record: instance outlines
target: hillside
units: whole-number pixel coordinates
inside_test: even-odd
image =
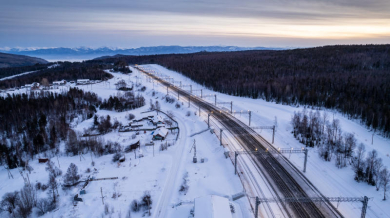
[[[323,107],[338,110],[351,119],[360,119],[367,127],[384,132],[386,136],[390,138],[390,76],[390,45],[350,45],[346,46],[330,46],[302,49],[275,51],[249,51],[227,52],[205,52],[190,54],[139,56],[129,56],[117,58],[106,59],[105,62],[113,62],[119,59],[124,60],[132,64],[156,63],[183,74],[195,81],[213,90],[231,95],[254,98],[259,98],[283,104],[294,105],[309,105],[313,107]]]
[[[18,87],[35,82],[42,82],[43,79],[45,79],[49,82],[65,79],[64,80],[91,79],[92,80],[104,80],[113,77],[104,70],[111,66],[104,64],[88,61],[85,62],[58,62],[54,65],[50,66],[44,65],[25,67],[4,68],[0,69],[0,89],[5,89],[13,87]],[[14,75],[14,77],[5,80],[1,80],[2,77],[9,77]],[[37,72],[25,74],[25,72],[30,72],[35,71]]]
[[[37,64],[45,64],[49,62],[43,59],[21,55],[9,54],[4,53],[0,53],[0,68],[13,67],[29,66]]]

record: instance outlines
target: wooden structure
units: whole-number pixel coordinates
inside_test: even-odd
[[[38,161],[39,159],[39,163],[45,163],[49,161],[49,159],[47,158],[39,158]]]

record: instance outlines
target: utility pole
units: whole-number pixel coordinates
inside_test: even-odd
[[[251,124],[251,111],[249,111],[249,127]]]
[[[259,217],[258,216],[258,208],[260,204],[260,201],[258,196],[257,195],[256,200],[255,214],[255,218]]]
[[[190,108],[191,95],[189,95],[188,106]]]
[[[190,85],[190,92],[192,95],[192,85]]]
[[[275,124],[272,129],[273,129],[272,143],[273,145],[274,143],[275,129]]]
[[[193,148],[194,150],[193,163],[197,163],[196,150],[196,142],[194,138],[194,143],[192,147],[191,146],[190,154],[192,150]]]
[[[201,99],[203,95],[202,94],[202,88],[201,91]]]
[[[193,162],[196,163],[197,163],[196,151],[196,147],[195,138],[194,141],[194,146],[193,144],[194,148],[194,153]]]
[[[102,203],[104,206],[104,197],[102,193],[102,186],[101,189],[101,193]]]
[[[223,129],[220,129],[220,145],[222,146],[223,145],[222,142],[222,137]]]
[[[305,174],[306,170],[307,161],[308,153],[308,149],[306,148],[304,152],[305,156],[304,163],[304,169],[303,171]]]
[[[217,104],[217,95],[215,93],[215,107]]]
[[[367,208],[368,204],[368,202],[369,198],[366,196],[364,196],[364,198],[362,202],[363,204],[361,216],[361,218],[365,218]]]
[[[210,128],[210,112],[208,115],[208,128]]]
[[[237,151],[235,151],[235,176],[237,173],[237,159],[238,155],[239,155]]]

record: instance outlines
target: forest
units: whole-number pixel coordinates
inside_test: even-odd
[[[49,82],[60,80],[74,81],[78,79],[103,80],[107,79],[112,78],[112,75],[104,71],[104,70],[112,68],[112,65],[107,64],[99,62],[91,61],[84,62],[58,62],[54,65],[49,67],[46,65],[38,65],[36,66],[24,67],[4,68],[0,69],[0,75],[5,75],[9,76],[30,71],[39,70],[31,74],[28,74],[13,78],[8,80],[0,81],[0,89],[4,89],[8,88],[24,86],[26,84],[30,84],[34,82],[41,83],[45,77]]]
[[[85,92],[76,88],[71,88],[68,93],[60,94],[49,92],[33,92],[29,94],[14,95],[5,97],[0,97],[0,122],[4,125],[0,125],[0,154],[0,163],[5,164],[11,169],[17,166],[25,166],[25,162],[29,159],[33,159],[34,155],[50,149],[58,150],[59,140],[65,140],[69,136],[68,131],[70,130],[69,123],[76,117],[80,117],[80,119],[87,119],[92,118],[100,101],[95,93]]]
[[[118,58],[109,58],[101,61],[113,63],[120,59],[132,64],[159,64],[175,71],[179,72],[197,82],[213,90],[232,95],[263,99],[281,104],[294,105],[308,105],[314,108],[326,108],[338,110],[350,119],[358,119],[365,125],[375,131],[381,132],[385,137],[390,137],[390,45],[337,45],[312,48],[275,51],[206,52],[191,54],[181,54],[138,56],[122,56]]]
[[[25,162],[29,160],[34,159],[35,155],[47,151],[54,153],[58,153],[59,149],[59,144],[61,141],[65,142],[65,147],[68,154],[75,155],[85,150],[96,152],[97,155],[101,155],[114,152],[117,146],[109,142],[106,143],[100,140],[80,140],[76,133],[70,128],[70,124],[76,119],[79,122],[94,117],[94,125],[91,129],[97,129],[100,134],[104,134],[114,129],[119,128],[121,124],[115,120],[112,125],[109,117],[100,117],[100,121],[94,114],[97,112],[97,108],[111,110],[117,110],[134,109],[145,105],[145,98],[140,94],[136,95],[132,92],[126,92],[102,101],[95,93],[89,92],[85,92],[76,88],[70,88],[70,91],[61,94],[50,92],[32,92],[28,94],[9,95],[6,97],[0,97],[0,132],[0,165],[5,165],[11,169],[20,166],[25,166]]]
[[[384,200],[386,200],[386,195],[388,184],[389,186],[390,174],[389,169],[385,166],[375,149],[367,152],[364,144],[362,143],[358,144],[354,134],[350,133],[343,133],[339,119],[330,119],[330,115],[325,112],[321,113],[320,111],[307,111],[305,108],[303,111],[295,112],[292,118],[291,123],[293,127],[293,131],[294,137],[304,144],[309,147],[318,147],[318,154],[322,160],[331,162],[334,158],[336,167],[343,168],[351,165],[355,173],[354,178],[357,182],[365,182],[370,185],[375,186],[378,192],[381,188],[384,193]]]
[[[45,69],[49,66],[54,64],[50,63],[48,64],[36,64],[31,66],[13,67],[4,68],[0,68],[0,78],[8,77],[11,76],[27,72],[36,71],[44,69]]]

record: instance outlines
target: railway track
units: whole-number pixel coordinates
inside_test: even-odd
[[[276,156],[270,152],[266,154],[249,154],[258,168],[264,174],[275,192],[281,198],[322,197],[324,196],[304,177],[302,173],[283,156]],[[205,111],[209,113],[213,112],[212,115],[214,119],[218,120],[220,124],[230,132],[243,147],[247,151],[277,150],[255,131],[247,128],[236,128],[239,127],[247,127],[246,125],[231,115],[224,112],[212,104],[207,102],[200,98],[193,96],[188,92],[177,87],[168,82],[157,77],[142,69],[136,68],[153,78],[162,84],[168,87],[176,93],[183,97],[190,98],[193,104],[197,105]],[[333,217],[343,217],[339,211],[329,202],[324,202],[320,205],[313,202],[296,202],[281,203],[290,217],[309,218],[314,217],[318,218]]]

